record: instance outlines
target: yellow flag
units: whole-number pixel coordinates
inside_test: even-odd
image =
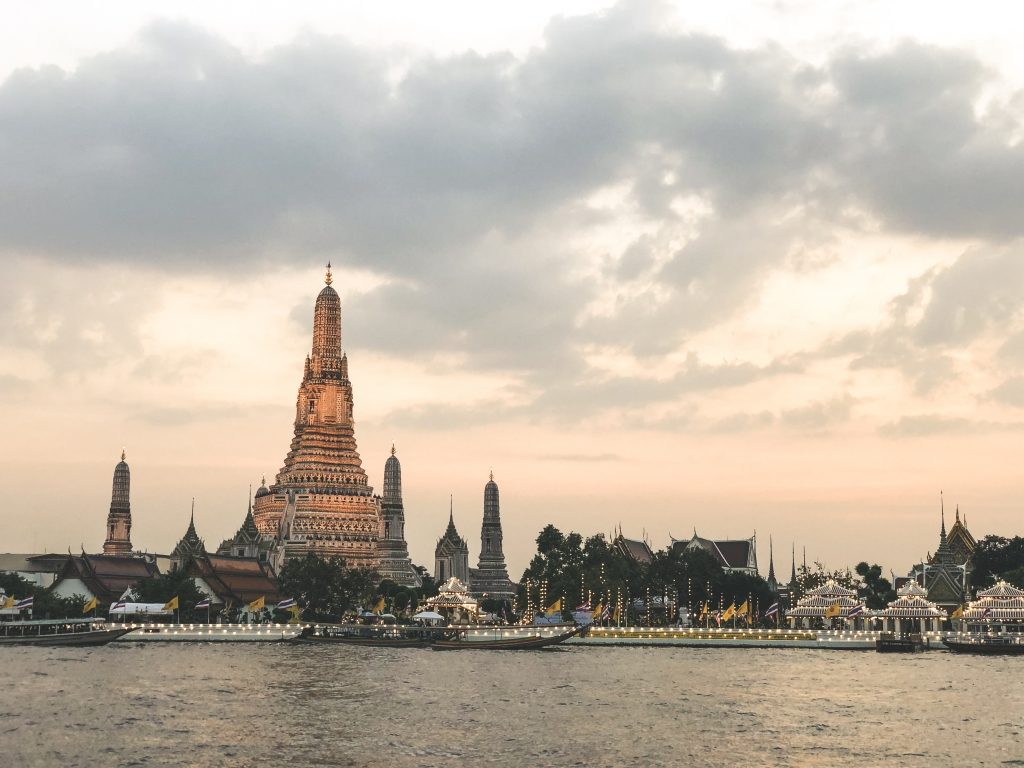
[[[960,605],[949,617],[951,620],[963,618],[964,606]]]
[[[292,618],[287,622],[290,624],[298,624],[300,620],[301,608],[296,605],[286,609],[292,614]]]
[[[701,621],[708,615],[709,611],[709,605],[707,601],[705,601],[702,606],[699,617]]]
[[[98,604],[98,601],[96,597],[94,597],[86,603],[83,608],[83,613],[87,613],[96,609]]]
[[[248,604],[248,609],[250,612],[254,612],[263,610],[265,605],[265,596],[262,596]]]
[[[179,609],[179,600],[178,596],[174,596],[171,600],[166,603],[163,608],[164,611],[171,611]]]
[[[744,617],[748,615],[749,611],[749,606],[748,601],[744,601],[738,610],[736,615],[739,617]]]
[[[723,621],[726,621],[732,618],[736,613],[736,607],[734,603],[731,603],[729,607],[724,611],[722,618]]]
[[[371,610],[371,612],[380,614],[385,608],[385,601],[384,597],[380,597],[374,605]]]
[[[600,619],[603,611],[603,605],[599,603],[594,610],[592,614],[592,620],[596,621]]]
[[[825,618],[832,618],[841,616],[841,606],[839,601],[837,601],[828,608],[824,614]]]
[[[551,616],[555,614],[560,614],[562,609],[561,606],[561,599],[557,599],[547,610],[547,615]]]
[[[15,604],[15,600],[13,596],[7,596],[6,600],[0,608],[6,609],[10,609],[14,608]]]

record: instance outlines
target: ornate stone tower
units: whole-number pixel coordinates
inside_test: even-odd
[[[484,490],[484,508],[481,535],[481,549],[477,569],[471,573],[470,589],[474,596],[486,596],[499,599],[513,599],[516,591],[508,576],[502,545],[502,530],[500,517],[499,491],[492,472]]]
[[[453,509],[450,504],[450,514],[448,526],[443,536],[439,540],[435,549],[435,566],[434,579],[437,584],[442,584],[448,579],[454,577],[467,585],[469,578],[468,560],[469,556],[467,543],[458,533],[455,527],[453,517]]]
[[[391,454],[385,464],[384,474],[383,495],[381,502],[381,529],[379,534],[378,549],[380,560],[379,572],[382,578],[391,580],[403,586],[421,586],[421,580],[413,569],[404,534],[404,507],[402,494],[401,466],[392,445]]]
[[[130,492],[130,475],[129,468],[125,460],[126,454],[122,449],[121,460],[114,468],[111,502],[107,519],[106,538],[103,545],[103,554],[129,554],[133,551],[130,539],[131,527]]]
[[[207,554],[204,542],[198,535],[194,523],[194,499],[193,499],[189,525],[184,535],[175,546],[170,555],[172,570],[184,568],[192,557],[199,557]]]
[[[342,352],[340,298],[333,287],[331,269],[328,263],[324,287],[316,299],[313,323],[312,349],[306,360],[297,398],[294,436],[283,466],[265,495],[257,494],[253,511],[254,522],[262,535],[278,538],[285,559],[311,552],[326,556],[341,556],[349,567],[379,567],[377,544],[380,527],[380,509],[361,464],[354,434],[352,387],[348,377],[348,357]]]

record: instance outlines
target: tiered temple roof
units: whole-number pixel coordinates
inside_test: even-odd
[[[964,611],[963,616],[964,620],[986,620],[994,622],[1005,621],[1012,621],[1017,622],[1024,621],[1024,591],[1004,581],[999,581],[994,587],[977,592],[977,599],[971,602]]]
[[[254,506],[254,520],[262,535],[279,539],[283,559],[303,556],[308,552],[344,558],[349,567],[379,567],[377,544],[381,527],[380,504],[369,484],[358,453],[354,431],[354,402],[347,357],[342,348],[341,304],[328,263],[325,284],[315,302],[311,352],[306,358],[297,396],[293,438],[283,465],[267,493],[258,492]]]
[[[265,598],[268,606],[280,600],[281,596],[266,564],[254,559],[204,554],[192,558],[184,565],[186,572],[194,578],[205,583],[215,602],[231,607],[240,607],[261,597]]]
[[[143,579],[153,577],[158,574],[157,566],[151,557],[107,555],[88,555],[83,552],[79,557],[69,554],[62,570],[52,588],[57,596],[68,597],[76,594],[88,598],[94,596],[102,603],[106,604],[117,600],[128,589]]]
[[[794,608],[786,612],[787,618],[824,618],[827,611],[838,602],[840,609],[839,617],[846,618],[854,611],[860,614],[865,614],[866,610],[864,602],[858,598],[855,590],[848,589],[841,586],[832,579],[824,584],[814,589],[807,591]]]
[[[478,602],[470,595],[467,585],[455,577],[451,577],[442,584],[437,595],[428,599],[425,604],[436,610],[450,612],[460,611],[466,614],[475,615],[478,610]]]
[[[905,585],[899,590],[897,598],[884,609],[873,614],[883,618],[900,619],[945,619],[947,614],[934,603],[927,600],[927,592],[915,582],[911,581]]]
[[[710,540],[699,536],[695,530],[692,539],[685,541],[672,539],[672,549],[683,549],[690,550],[699,548],[705,550],[727,571],[744,573],[757,576],[756,541],[756,536],[740,540]]]

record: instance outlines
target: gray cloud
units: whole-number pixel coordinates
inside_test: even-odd
[[[926,437],[945,434],[960,435],[997,432],[1014,432],[1024,430],[1024,422],[1007,422],[977,421],[966,418],[949,416],[934,414],[919,414],[904,416],[897,420],[883,425],[878,430],[881,435],[892,438],[905,438]]]
[[[812,268],[836,221],[857,227],[845,211],[863,209],[886,229],[930,236],[968,236],[1005,243],[1020,235],[1024,147],[1014,144],[1010,102],[979,116],[974,105],[993,75],[968,53],[906,43],[887,52],[839,50],[821,67],[809,67],[775,46],[741,51],[712,36],[674,31],[659,3],[625,2],[599,14],[554,20],[541,45],[524,55],[398,56],[311,34],[250,59],[223,40],[195,27],[162,21],[147,27],[131,45],[84,61],[73,73],[50,67],[17,71],[0,88],[0,253],[68,263],[131,265],[138,270],[223,272],[238,263],[306,266],[329,258],[383,275],[385,284],[346,303],[348,339],[388,354],[429,360],[441,353],[462,353],[469,367],[506,371],[516,377],[537,418],[581,418],[609,408],[637,408],[706,389],[734,387],[801,366],[792,360],[765,367],[739,361],[710,365],[691,359],[674,379],[595,381],[580,349],[587,344],[619,345],[644,360],[686,350],[687,339],[746,308],[773,268]],[[1017,245],[973,251],[952,268],[921,279],[931,298],[923,318],[846,339],[856,367],[902,367],[924,393],[952,377],[954,369],[945,347],[1014,320],[1021,283]],[[655,225],[622,253],[607,254],[599,275],[581,268],[573,237],[617,215],[587,206],[589,195],[610,185],[628,189],[625,205]],[[116,328],[115,316],[145,315],[140,301],[90,313],[116,343],[91,347],[55,309],[53,352],[81,366],[141,351],[131,329]],[[694,225],[672,205],[682,197],[701,199],[708,213]],[[609,314],[594,318],[584,311],[611,286],[622,285]],[[794,425],[831,418],[797,409],[778,418]],[[308,305],[295,315],[308,323]]]

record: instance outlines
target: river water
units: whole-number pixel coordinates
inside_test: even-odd
[[[536,652],[437,651],[272,644],[118,644],[92,649],[0,648],[5,683],[0,701],[0,766],[616,766],[925,766],[1024,765],[1024,658],[969,658],[938,651],[910,655],[798,649],[566,648]]]

